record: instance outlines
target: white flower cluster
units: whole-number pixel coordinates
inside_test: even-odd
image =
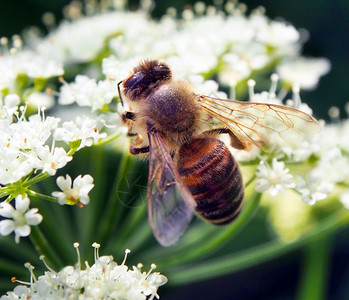
[[[72,21],[65,21],[43,38],[33,37],[28,41],[32,52],[42,59],[49,58],[58,65],[68,66],[72,64],[89,62],[94,60],[103,52],[103,74],[108,78],[114,78],[116,82],[123,79],[135,64],[144,58],[163,59],[169,63],[176,75],[190,79],[192,75],[200,75],[206,79],[210,74],[217,73],[220,83],[233,85],[247,78],[255,71],[261,70],[274,62],[278,64],[277,70],[282,81],[290,86],[296,84],[305,89],[312,89],[316,86],[320,76],[328,72],[330,65],[326,58],[310,59],[300,57],[301,43],[301,34],[291,25],[281,21],[269,20],[262,10],[257,9],[249,15],[245,13],[242,5],[227,3],[224,13],[199,2],[194,7],[194,11],[187,9],[183,11],[181,20],[177,20],[173,8],[157,22],[150,20],[144,11],[130,12],[123,10],[112,11],[105,9],[103,13],[87,15],[83,17],[81,12],[77,14],[77,18]],[[63,86],[59,100],[61,104],[68,104],[75,101],[80,105],[89,105],[94,110],[102,108],[104,104],[108,104],[115,95],[115,90],[107,80],[98,82],[84,75],[79,75],[69,87]],[[40,72],[43,77],[62,75],[62,72],[52,67],[53,71]],[[13,76],[2,85],[7,87],[13,85],[10,81],[17,78]],[[120,1],[116,1],[115,6],[120,7]],[[35,73],[34,69],[30,68],[30,73]],[[24,74],[29,72],[23,69]],[[106,57],[105,53],[111,56]]]
[[[327,124],[323,123],[320,131],[311,138],[305,140],[293,148],[289,145],[282,145],[273,154],[272,164],[267,162],[270,156],[263,157],[257,169],[257,183],[256,187],[257,191],[262,192],[268,191],[273,196],[290,188],[294,189],[300,194],[303,201],[311,205],[315,204],[317,201],[325,199],[333,190],[336,184],[345,187],[349,192],[349,168],[348,145],[349,135],[349,124],[348,119]],[[255,158],[259,153],[258,151],[247,155],[243,153],[237,157],[241,160],[250,160]],[[303,164],[304,166],[311,161],[310,168],[303,169],[297,173],[297,164]],[[347,202],[344,191],[342,200],[345,207]],[[293,144],[292,137],[289,137],[288,144]],[[285,162],[288,162],[291,169],[287,168]]]
[[[0,184],[5,185],[17,182],[34,171],[40,170],[44,173],[47,173],[51,176],[55,175],[56,171],[65,166],[68,162],[72,160],[72,156],[62,147],[55,146],[54,141],[61,140],[68,143],[78,141],[79,145],[74,151],[97,143],[101,138],[105,137],[105,133],[99,133],[97,120],[91,119],[87,117],[78,117],[76,122],[66,122],[60,127],[60,119],[52,116],[44,116],[45,108],[39,110],[37,114],[31,116],[27,119],[25,115],[25,107],[18,107],[20,99],[16,94],[10,94],[4,97],[4,103],[0,97]],[[51,147],[46,143],[53,138]],[[19,114],[18,109],[22,112]]]
[[[15,240],[18,244],[20,238],[30,235],[30,226],[37,225],[43,220],[36,207],[29,210],[30,198],[39,195],[29,189],[31,185],[47,177],[55,175],[58,169],[63,168],[68,162],[72,160],[72,156],[63,148],[55,145],[57,140],[62,140],[68,143],[78,142],[70,151],[75,151],[98,142],[105,135],[98,132],[97,121],[84,117],[79,117],[76,123],[72,122],[66,122],[60,127],[60,119],[50,116],[45,117],[45,108],[40,109],[37,114],[26,117],[26,107],[19,107],[20,99],[17,94],[7,94],[3,100],[0,96],[0,197],[7,199],[0,204],[0,216],[7,218],[0,221],[0,234],[5,236],[13,232],[15,233]],[[56,192],[52,195],[58,198],[59,204],[75,204],[86,205],[89,201],[88,193],[93,187],[93,180],[91,176],[78,177],[74,180],[73,188],[69,188],[72,182],[68,174],[66,181],[57,178],[57,183],[63,192]],[[10,203],[15,197],[15,204],[13,207]],[[51,146],[46,144],[51,140]]]
[[[0,184],[4,185],[16,182],[36,169],[46,172],[51,175],[54,175],[58,169],[63,167],[72,159],[62,147],[49,147],[46,143],[51,136],[53,131],[58,128],[59,119],[49,116],[45,118],[44,109],[26,119],[25,114],[25,108],[20,106],[21,114],[18,113],[18,106],[20,99],[16,94],[8,94],[4,100],[4,104],[0,102],[1,115],[0,124]]]
[[[10,51],[4,53],[0,58],[0,90],[6,89],[11,92],[14,92],[16,87],[16,83],[21,76],[26,76],[32,80],[49,78],[62,75],[64,74],[63,66],[62,62],[55,60],[49,56],[38,55],[37,51],[27,50],[21,50],[22,43],[19,37],[15,35],[13,45]],[[3,48],[8,49],[8,42],[7,38],[1,38],[0,42]]]
[[[57,273],[48,267],[48,271],[43,275],[36,278],[33,271],[34,267],[28,263],[26,266],[29,270],[31,274],[30,282],[25,282],[17,281],[23,284],[16,286],[13,291],[8,292],[0,298],[2,300],[27,299],[84,299],[120,299],[149,300],[160,297],[157,293],[158,288],[167,282],[167,278],[163,275],[157,272],[152,271],[157,267],[153,264],[148,272],[142,272],[142,263],[130,269],[125,265],[127,255],[131,250],[125,250],[125,258],[121,264],[116,263],[111,256],[99,256],[98,251],[100,245],[96,243],[92,245],[95,249],[95,263],[91,266],[85,261],[86,268],[82,271],[79,260],[75,267],[67,266]],[[78,249],[79,244],[75,242],[74,246],[78,252],[78,258],[80,261],[80,255]]]

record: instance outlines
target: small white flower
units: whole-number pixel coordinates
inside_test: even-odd
[[[49,146],[45,145],[37,148],[37,153],[38,157],[37,159],[33,159],[33,164],[36,168],[41,169],[44,174],[46,172],[51,176],[55,175],[56,171],[61,168],[65,166],[68,162],[72,160],[72,157],[67,155],[66,151],[61,147],[57,147],[53,148],[53,151],[50,150]]]
[[[257,192],[263,192],[269,190],[269,193],[273,196],[277,195],[280,192],[285,192],[285,188],[292,188],[296,186],[293,180],[293,176],[289,173],[289,169],[285,168],[285,162],[279,162],[275,157],[272,162],[272,166],[263,161],[262,160],[257,168],[256,177],[257,175],[256,188]]]
[[[76,149],[78,150],[84,147],[89,147],[94,144],[97,144],[99,140],[106,137],[106,133],[99,133],[99,124],[97,124],[97,120],[91,118],[87,116],[81,116],[83,117],[78,116],[75,121],[64,122],[61,128],[56,129],[54,136],[56,140],[60,140],[65,142],[68,144],[71,142],[81,140],[79,147]]]
[[[294,49],[284,49],[296,45],[299,40],[300,35],[293,25],[280,21],[273,21],[268,19],[265,15],[261,14],[255,14],[250,17],[251,24],[256,31],[256,38],[259,42],[278,48],[282,49],[284,51],[294,51]]]
[[[319,161],[316,166],[313,170],[312,173],[316,174],[317,178],[321,178],[329,181],[334,183],[347,182],[349,181],[349,168],[346,166],[349,166],[349,157],[341,152],[341,151],[338,147],[334,147],[329,149],[322,154]],[[328,138],[331,139],[331,137]]]
[[[115,80],[104,80],[97,83],[95,80],[83,75],[79,75],[75,77],[75,81],[69,84],[64,84],[61,88],[59,100],[58,100],[60,104],[64,105],[71,104],[75,102],[80,106],[86,106],[91,107],[92,111],[95,111],[99,109],[103,109],[103,107],[111,102],[113,98],[117,96],[117,86]]]
[[[76,75],[75,82],[68,84],[64,84],[61,88],[59,100],[59,104],[65,105],[74,103],[75,102],[81,106],[90,106],[90,97],[96,85],[96,81],[87,77],[83,75]]]
[[[60,76],[64,74],[63,66],[62,63],[49,59],[42,57],[36,54],[33,54],[32,57],[27,59],[23,64],[24,73],[26,73],[29,77],[36,78],[48,78],[53,77]]]
[[[0,215],[9,219],[7,219],[0,221],[0,234],[6,236],[13,232],[15,233],[15,240],[18,244],[20,237],[24,237],[29,235],[31,230],[30,226],[38,225],[42,220],[42,216],[38,212],[38,208],[29,209],[28,211],[30,201],[27,195],[18,195],[15,200],[15,208],[11,205],[9,203],[3,202],[0,205]]]
[[[277,67],[277,71],[281,79],[291,85],[297,84],[302,89],[310,90],[315,89],[317,85],[320,77],[328,73],[331,67],[330,63],[327,59],[321,58],[313,59],[307,58],[298,58],[296,59],[283,62]]]
[[[313,172],[309,174],[305,180],[302,176],[298,176],[298,180],[296,188],[301,195],[302,201],[311,205],[315,204],[318,201],[325,199],[329,193],[333,190],[334,184],[327,181],[319,179],[317,175]]]
[[[72,187],[72,181],[71,177],[67,174],[65,179],[63,176],[59,176],[56,181],[58,186],[63,192],[53,192],[51,196],[58,198],[58,203],[62,205],[67,204],[75,204],[79,202],[86,206],[89,202],[89,198],[88,194],[94,186],[93,182],[93,178],[89,175],[82,176],[80,175],[74,179]]]
[[[0,150],[0,184],[5,185],[11,183],[17,182],[19,180],[24,176],[28,175],[32,171],[33,167],[32,162],[20,153],[17,148],[11,146],[11,143],[8,147],[1,145]]]
[[[38,113],[29,117],[29,120],[25,120],[24,117],[21,117],[20,122],[10,124],[11,138],[10,144],[18,148],[18,149],[33,150],[37,147],[42,145],[49,139],[51,135],[53,130],[58,127],[60,120],[57,118],[49,116],[45,118]]]

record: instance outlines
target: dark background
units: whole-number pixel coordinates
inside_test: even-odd
[[[316,116],[327,119],[327,109],[333,105],[341,107],[341,117],[347,117],[344,111],[344,105],[349,100],[348,93],[349,80],[346,75],[349,68],[349,0],[319,0],[315,1],[297,0],[272,0],[256,1],[244,1],[250,9],[260,5],[265,6],[267,16],[274,19],[281,17],[292,24],[297,28],[305,28],[310,32],[310,38],[304,48],[304,56],[326,57],[332,62],[331,72],[321,79],[319,87],[314,91],[301,93],[302,99],[310,105]],[[286,256],[239,273],[198,284],[194,284],[169,290],[161,289],[160,294],[162,299],[236,299],[295,299],[302,262],[300,250]],[[69,0],[0,0],[0,36],[9,36],[19,33],[26,27],[34,25],[44,28],[41,22],[41,17],[44,12],[49,11],[54,13],[59,21],[62,16],[62,8]],[[337,234],[335,241],[335,246],[330,264],[328,291],[328,299],[342,300],[349,299],[349,263],[349,245],[348,238],[349,234],[348,230]],[[153,15],[159,16],[170,6],[175,6],[180,10],[188,3],[193,3],[193,1],[173,1],[158,1]]]

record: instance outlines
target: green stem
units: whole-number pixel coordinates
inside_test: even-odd
[[[245,188],[247,188],[257,177],[255,174],[254,172],[254,174],[245,184]]]
[[[67,156],[73,156],[75,154],[76,150],[76,148],[72,149],[70,149],[67,154]]]
[[[9,189],[6,187],[2,187],[4,188],[0,188],[0,198],[2,198],[8,196],[10,193]]]
[[[338,230],[349,223],[349,213],[341,211],[338,214],[332,215],[321,223],[315,230],[292,243],[286,243],[279,241],[270,242],[263,245],[254,247],[251,249],[245,250],[240,253],[230,255],[207,261],[198,265],[177,266],[166,271],[166,275],[169,279],[169,283],[175,285],[210,279],[227,274],[239,271],[285,254],[304,245],[309,245],[313,242]],[[310,299],[315,299],[312,296]]]
[[[118,138],[123,134],[119,132],[117,132],[115,133],[110,135],[104,139],[99,141],[98,144],[98,146],[101,146],[109,143]]]
[[[34,197],[38,199],[41,199],[56,203],[58,202],[57,198],[47,195],[36,192],[31,190],[27,190],[27,194],[30,196]]]
[[[305,251],[303,259],[303,272],[301,278],[297,299],[300,300],[314,299],[319,300],[323,300],[327,299],[326,295],[327,291],[326,289],[327,285],[328,269],[330,261],[331,250],[332,242],[331,236],[323,236],[309,244],[305,247]]]
[[[41,173],[32,178],[25,182],[23,184],[24,187],[28,187],[33,185],[45,179],[50,177],[50,175],[49,174],[45,172],[46,173]]]

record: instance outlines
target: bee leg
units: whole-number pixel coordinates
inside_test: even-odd
[[[149,145],[147,146],[139,146],[141,145],[143,140],[141,136],[139,135],[137,135],[137,137],[131,144],[129,150],[131,154],[136,155],[144,153],[148,153],[149,151]]]
[[[139,134],[135,133],[134,133],[130,131],[128,131],[127,134],[128,138],[129,137],[137,136]]]
[[[149,151],[149,146],[145,146],[141,147],[137,147],[139,148],[135,147],[136,148],[130,147],[130,152],[132,155],[136,155],[146,153],[150,152]]]
[[[130,121],[135,121],[135,114],[132,112],[127,111],[122,114],[122,121],[127,124],[129,128],[127,134],[127,136],[132,137],[132,136],[136,136],[139,134],[132,132],[132,128],[133,122]]]
[[[241,150],[246,149],[246,145],[228,128],[227,127],[223,127],[221,128],[217,128],[210,130],[204,132],[204,134],[210,135],[211,134],[228,134],[230,138],[231,144],[231,146],[235,148],[236,149]]]
[[[135,121],[135,113],[127,111],[122,114],[122,118],[123,122],[127,122],[125,121],[129,120]]]

